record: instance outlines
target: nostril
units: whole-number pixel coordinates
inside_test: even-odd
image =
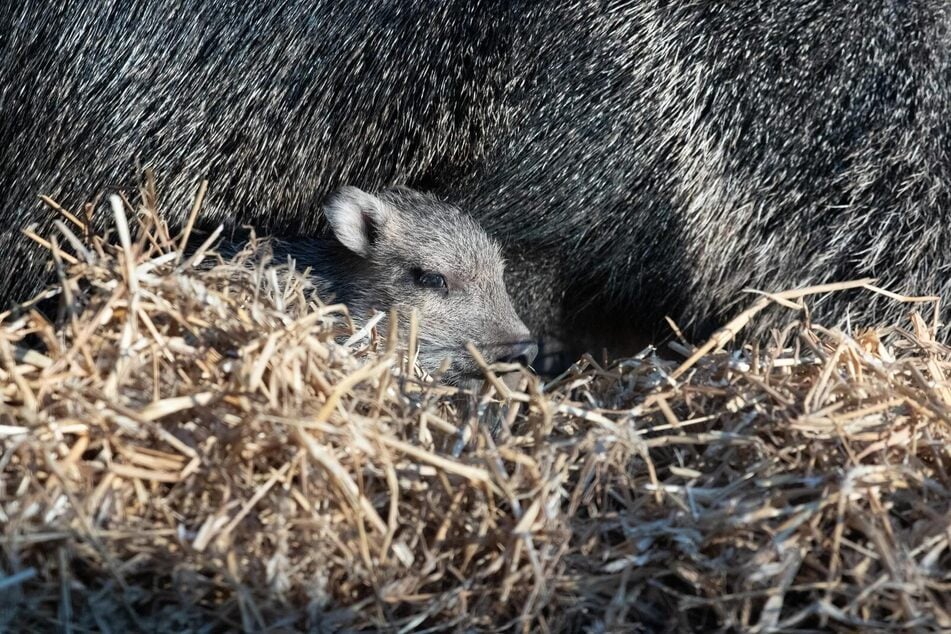
[[[522,342],[512,345],[508,351],[499,357],[499,361],[506,363],[516,363],[528,367],[536,357],[538,353],[538,346],[533,342]]]
[[[527,345],[525,350],[520,357],[520,363],[527,367],[536,359],[539,350],[537,343],[532,342]]]

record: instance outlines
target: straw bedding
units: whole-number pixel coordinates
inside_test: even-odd
[[[28,303],[0,320],[0,629],[87,631],[659,631],[935,631],[951,629],[951,467],[949,433],[951,350],[937,340],[929,302],[910,303],[908,322],[851,334],[809,323],[797,304],[819,288],[756,299],[724,335],[698,350],[679,342],[666,360],[653,352],[606,364],[589,357],[547,384],[524,371],[502,381],[492,367],[480,394],[440,385],[411,364],[414,341],[353,325],[343,307],[323,304],[309,292],[301,276],[261,261],[255,245],[228,261],[213,253],[213,239],[193,253],[181,253],[189,234],[172,238],[152,205],[113,200],[96,211],[113,216],[111,236],[88,235],[87,221],[66,212],[55,236],[31,236],[46,243],[60,281],[47,292],[61,306],[53,320]],[[766,304],[789,305],[789,327],[752,346],[725,353],[719,348]]]

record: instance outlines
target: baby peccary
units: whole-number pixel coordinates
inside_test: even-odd
[[[418,344],[420,365],[429,372],[435,372],[446,358],[450,362],[442,380],[454,384],[467,383],[483,375],[465,347],[471,341],[487,361],[530,364],[538,352],[528,330],[514,310],[503,280],[503,263],[498,246],[473,219],[457,208],[410,189],[393,187],[375,196],[354,187],[345,187],[335,194],[323,209],[333,234],[332,238],[277,240],[272,244],[275,261],[292,257],[299,271],[309,267],[320,299],[344,303],[357,321],[366,318],[373,309],[385,312],[395,306],[401,316],[401,327],[405,333],[409,312],[415,308],[419,314]]]

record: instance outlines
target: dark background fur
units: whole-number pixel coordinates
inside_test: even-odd
[[[938,0],[691,2],[287,1],[282,3],[117,1],[6,3],[0,10],[0,204],[0,258],[8,275],[0,288],[3,299],[21,298],[37,284],[36,254],[18,231],[33,222],[48,232],[52,215],[35,198],[47,192],[72,209],[104,188],[135,186],[139,167],[155,167],[167,209],[184,213],[201,177],[212,179],[203,222],[255,223],[260,233],[309,234],[318,229],[318,207],[328,193],[346,183],[370,190],[405,183],[465,205],[509,250],[509,289],[528,325],[538,332],[602,333],[607,325],[652,334],[667,314],[702,334],[734,312],[744,286],[768,290],[871,275],[896,292],[948,294],[951,239],[949,222],[949,7]],[[908,309],[881,298],[839,295],[813,307],[827,321],[893,319]]]

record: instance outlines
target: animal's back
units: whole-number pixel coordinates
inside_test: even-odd
[[[533,267],[530,257],[510,277],[519,309],[534,330],[564,326],[546,322],[559,301],[569,316],[579,307],[614,302],[616,318],[650,328],[668,314],[683,322],[709,315],[715,323],[731,313],[744,286],[766,290],[871,275],[899,292],[949,292],[951,89],[948,5],[937,0],[825,2],[794,0],[747,3],[555,2],[551,3],[326,1],[246,4],[117,0],[111,3],[25,5],[0,9],[0,127],[1,257],[13,274],[0,293],[8,298],[29,283],[27,249],[17,230],[32,220],[50,221],[34,196],[47,191],[72,206],[102,187],[135,182],[134,154],[156,168],[170,207],[183,213],[198,178],[212,179],[206,221],[225,208],[233,222],[253,222],[263,231],[311,231],[320,198],[344,182],[368,188],[403,182],[463,203],[511,249],[539,253],[560,266]],[[879,298],[853,314],[858,321],[896,316],[895,305]],[[842,298],[818,306],[824,318],[844,314]],[[555,285],[566,293],[534,292]]]

